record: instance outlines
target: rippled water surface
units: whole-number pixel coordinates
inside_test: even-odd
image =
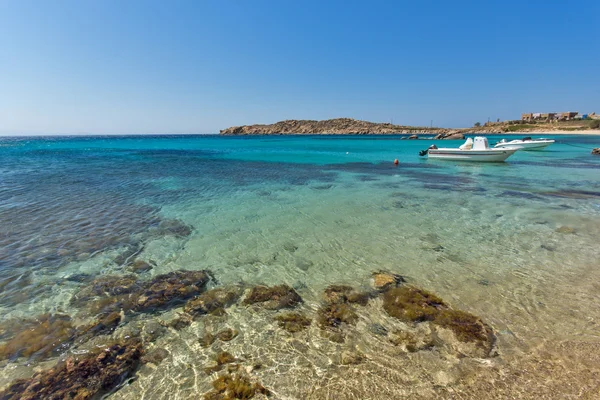
[[[478,316],[494,330],[495,348],[490,357],[470,356],[440,345],[410,353],[390,341],[394,331],[408,330],[429,335],[426,324],[406,325],[384,312],[381,297],[373,296],[366,306],[352,306],[358,317],[354,324],[342,324],[344,340],[331,340],[315,321],[305,330],[291,334],[281,329],[275,319],[282,312],[233,302],[224,314],[206,316],[180,327],[170,322],[182,315],[184,302],[149,310],[121,308],[123,318],[115,330],[96,332],[87,344],[72,340],[43,355],[41,350],[27,352],[28,341],[0,361],[0,389],[17,378],[25,378],[64,359],[117,338],[142,336],[146,353],[166,349],[164,360],[142,364],[133,380],[109,396],[113,398],[198,398],[212,389],[211,382],[223,372],[205,371],[223,350],[235,356],[237,368],[269,389],[271,398],[460,398],[600,398],[600,329],[600,266],[598,255],[600,232],[600,157],[589,154],[600,142],[598,136],[560,136],[546,151],[518,152],[502,164],[474,164],[422,159],[416,154],[433,142],[429,140],[402,140],[394,136],[242,137],[195,136],[147,137],[0,138],[0,342],[9,343],[27,323],[38,324],[43,315],[63,315],[75,326],[83,326],[101,315],[95,299],[123,294],[98,292],[82,301],[81,297],[100,276],[131,276],[142,286],[159,275],[180,270],[210,270],[209,288],[236,287],[243,292],[255,285],[289,285],[305,300],[295,309],[313,320],[323,304],[323,289],[332,284],[350,285],[357,290],[371,291],[373,273],[382,270],[404,276],[408,283],[435,293],[453,307]],[[203,336],[229,327],[237,333],[232,340],[202,345]],[[455,148],[461,143],[449,141],[436,144]]]

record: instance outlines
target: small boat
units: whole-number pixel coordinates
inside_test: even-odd
[[[502,162],[518,150],[515,148],[489,148],[487,137],[475,137],[474,139],[468,138],[465,143],[458,148],[438,148],[434,144],[427,149],[420,152],[421,157],[427,154],[428,158],[464,161],[489,162]]]
[[[539,150],[543,149],[553,143],[555,143],[555,140],[542,138],[538,139],[533,139],[530,137],[526,137],[520,140],[516,140],[506,141],[506,139],[503,139],[494,146],[494,148],[515,148],[521,150]]]

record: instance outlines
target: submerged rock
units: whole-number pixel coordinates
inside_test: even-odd
[[[82,289],[75,295],[73,299],[75,302],[82,303],[94,298],[102,296],[115,296],[132,293],[140,290],[142,286],[135,275],[105,275],[95,279],[87,286]]]
[[[415,352],[421,350],[427,350],[433,348],[434,344],[433,340],[430,335],[417,335],[407,331],[395,331],[390,338],[390,342],[397,346],[403,347],[405,351],[411,352]]]
[[[157,348],[153,350],[142,356],[141,361],[144,364],[151,363],[155,365],[159,365],[162,361],[168,357],[170,353],[165,349],[163,348]]]
[[[86,399],[97,398],[115,389],[137,370],[143,351],[140,341],[130,340],[94,350],[84,356],[71,357],[51,369],[37,373],[30,379],[22,379],[14,381],[10,386],[0,393],[0,398],[5,400],[20,399],[24,400],[43,399]]]
[[[90,339],[95,336],[102,334],[107,334],[115,330],[121,321],[122,317],[120,313],[116,311],[103,316],[98,320],[86,326],[77,329],[77,342],[84,342]]]
[[[219,377],[213,381],[213,391],[209,392],[204,395],[204,400],[218,400],[241,399],[250,399],[259,393],[267,396],[271,393],[258,382],[253,382],[248,376],[236,373],[237,374],[229,374]]]
[[[367,304],[370,298],[370,293],[363,293],[355,291],[353,287],[344,285],[329,285],[325,290],[323,296],[324,301],[329,304],[352,303],[357,303],[363,306]]]
[[[340,363],[343,365],[350,365],[357,364],[361,363],[364,359],[364,357],[361,353],[345,350],[346,351],[342,351],[340,358]]]
[[[241,288],[237,287],[232,287],[228,288],[218,288],[212,289],[188,301],[184,307],[184,311],[189,314],[195,316],[214,313],[223,310],[236,302],[241,295]]]
[[[344,303],[340,304],[331,304],[321,307],[318,311],[317,321],[321,328],[339,328],[343,323],[353,325],[357,322],[358,316],[352,307],[347,304]]]
[[[569,234],[574,234],[576,233],[576,229],[571,227],[565,226],[561,226],[554,230],[558,233]]]
[[[486,351],[486,355],[490,352],[493,346],[495,339],[492,329],[479,318],[469,313],[458,310],[443,310],[435,317],[434,324],[444,328],[450,329],[454,334],[458,341],[465,343],[473,343]]]
[[[401,286],[401,287],[390,289],[384,293],[383,303],[384,310],[391,316],[406,322],[415,322],[430,321],[434,320],[440,309],[447,309],[447,306],[442,299],[424,290],[409,286]]]
[[[237,337],[238,333],[237,331],[230,328],[226,328],[216,334],[216,336],[219,340],[224,341],[230,341]]]
[[[380,291],[384,291],[390,288],[396,287],[401,284],[405,282],[405,279],[400,275],[384,271],[381,271],[373,273],[372,278],[372,285],[374,289]]]
[[[451,331],[456,340],[452,340],[446,334],[444,341],[448,343],[460,353],[476,356],[487,357],[491,352],[495,339],[492,329],[479,318],[469,313],[452,309],[440,298],[424,290],[408,286],[403,286],[386,291],[383,300],[383,307],[388,314],[405,322],[414,323],[429,321],[439,329]],[[415,347],[408,337],[408,333],[398,340],[405,342],[408,350]],[[459,343],[451,343],[456,341],[476,346],[474,351],[471,346],[464,346]]]
[[[144,290],[140,294],[135,307],[135,311],[139,311],[146,312],[179,304],[202,291],[210,279],[209,271],[191,271],[179,270],[167,274],[159,275],[144,285]]]
[[[72,342],[76,335],[76,331],[69,316],[60,314],[45,314],[40,316],[33,322],[24,324],[21,331],[16,334],[13,338],[0,346],[0,359],[10,359],[20,357],[28,357],[45,358],[58,354],[66,349]]]
[[[169,219],[167,220],[162,220],[159,224],[158,228],[157,233],[163,235],[171,235],[182,238],[189,236],[192,232],[192,228],[181,221],[177,219]]]
[[[276,316],[275,319],[278,323],[279,327],[291,333],[299,332],[308,328],[311,324],[311,320],[300,313],[290,312],[291,313],[281,314]]]
[[[271,287],[263,286],[257,286],[253,287],[245,298],[243,303],[247,305],[254,304],[259,304],[263,307],[269,309],[293,308],[303,301],[296,291],[286,284]]]
[[[137,273],[141,273],[149,271],[154,267],[153,263],[150,263],[140,259],[137,259],[132,263],[130,268],[132,272]]]

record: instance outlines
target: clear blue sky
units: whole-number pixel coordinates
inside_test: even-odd
[[[600,112],[600,1],[428,1],[218,0],[212,1],[54,0],[0,0],[0,134],[36,133],[205,133],[245,123],[269,123],[285,119],[322,119],[342,117],[416,125],[470,126],[477,121],[518,118],[521,112],[567,111]]]

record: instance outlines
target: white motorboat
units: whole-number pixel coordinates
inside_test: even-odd
[[[507,141],[503,139],[494,146],[494,148],[515,148],[521,150],[539,150],[543,149],[551,144],[555,142],[555,140],[542,138],[538,139],[533,139],[529,137],[522,138],[524,139]]]
[[[475,137],[474,139],[468,138],[465,143],[458,148],[438,148],[434,145],[420,153],[421,156],[426,155],[430,158],[435,159],[440,159],[464,161],[489,162],[502,162],[519,149],[513,148],[490,148],[486,137]]]

